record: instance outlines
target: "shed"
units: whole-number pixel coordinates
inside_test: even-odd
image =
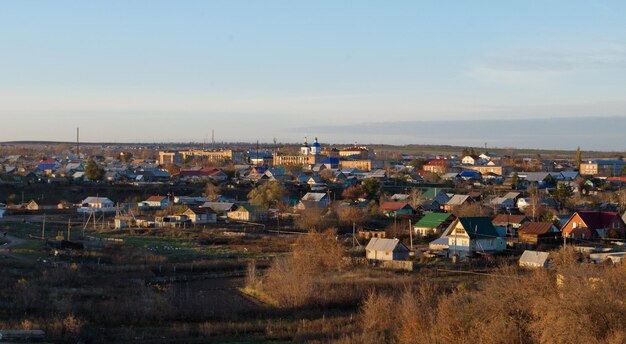
[[[388,261],[395,260],[406,260],[409,256],[409,249],[401,243],[399,239],[372,238],[369,242],[366,248],[366,257],[370,260]]]
[[[519,260],[519,264],[521,267],[538,268],[547,268],[548,264],[549,252],[543,252],[526,250],[522,255]]]

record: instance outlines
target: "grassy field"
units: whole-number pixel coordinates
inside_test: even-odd
[[[484,152],[485,147],[469,147],[438,145],[405,145],[401,146],[385,145],[374,145],[370,147],[376,152],[387,152],[407,154],[444,154],[448,155],[453,154],[460,155],[464,148],[472,148],[478,153]],[[545,158],[566,159],[574,159],[575,155],[575,150],[523,149],[525,148],[494,148],[488,147],[488,151],[499,156],[508,155],[522,157],[536,157],[539,155]],[[626,157],[626,152],[582,151],[583,159],[596,158],[615,158],[621,155]]]

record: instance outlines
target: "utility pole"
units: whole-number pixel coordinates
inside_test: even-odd
[[[412,222],[410,218],[409,220],[409,226],[410,242],[410,248],[412,252],[413,250],[413,244],[412,227]]]
[[[79,132],[79,128],[77,128],[77,138],[76,149],[77,159],[80,160],[80,149]]]
[[[67,240],[69,241],[71,237],[71,219],[68,219],[68,223],[67,236]]]
[[[41,236],[43,240],[45,237],[45,229],[46,219],[46,215],[44,212],[42,227],[42,234]]]
[[[353,231],[352,235],[353,233],[353,241],[352,239],[353,249],[355,246],[356,237],[355,234],[355,224],[353,221],[352,225],[353,225],[352,227]]]

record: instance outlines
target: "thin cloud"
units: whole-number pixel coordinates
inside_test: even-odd
[[[591,47],[583,49],[528,49],[509,52],[501,56],[491,56],[487,57],[480,63],[479,68],[501,71],[518,72],[554,72],[584,70],[609,69],[619,69],[626,68],[626,44],[613,43],[600,47]]]

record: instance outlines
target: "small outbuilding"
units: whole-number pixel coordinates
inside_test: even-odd
[[[369,242],[366,248],[366,257],[370,260],[386,261],[397,260],[407,260],[409,256],[409,249],[401,243],[399,239],[373,238]]]

